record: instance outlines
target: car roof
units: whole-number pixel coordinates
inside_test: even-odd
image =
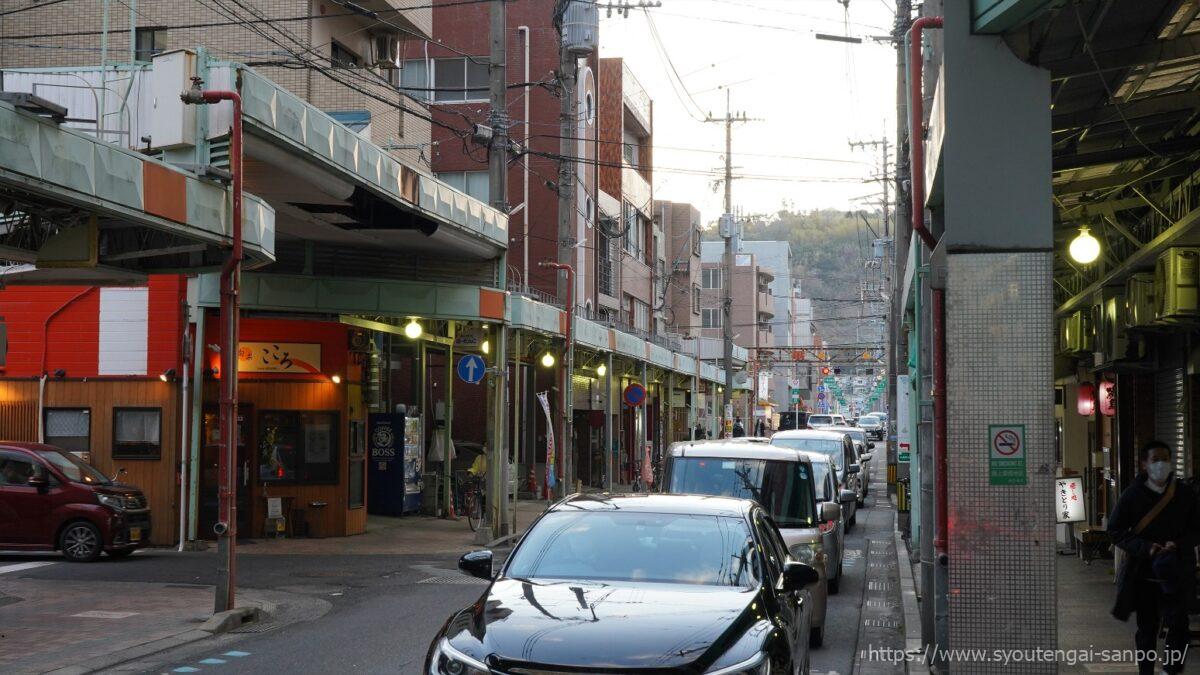
[[[841,440],[846,434],[836,431],[829,431],[825,429],[811,430],[800,429],[798,430],[786,430],[777,432],[772,438],[806,438],[830,440]]]
[[[671,457],[693,457],[772,460],[779,461],[799,461],[798,451],[764,443],[753,442],[749,443],[736,440],[730,441],[716,441],[689,443],[677,443],[670,448]]]
[[[0,450],[8,449],[13,450],[42,451],[58,451],[62,449],[51,445],[33,442],[17,441],[6,441],[0,440]]]
[[[613,511],[618,510],[628,512],[743,517],[757,505],[752,500],[718,496],[647,493],[619,494],[589,493],[571,495],[550,506],[547,512],[568,511]]]
[[[832,462],[829,455],[820,452],[802,451],[798,451],[799,454],[805,457],[813,464],[831,464]]]

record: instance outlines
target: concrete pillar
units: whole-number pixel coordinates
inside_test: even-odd
[[[1019,61],[1000,37],[971,35],[971,2],[944,4],[943,57],[938,96],[942,118],[931,120],[931,139],[941,138],[941,202],[929,206],[945,229],[933,260],[931,284],[945,289],[947,376],[947,516],[952,526],[948,542],[948,564],[936,561],[935,592],[947,611],[943,646],[955,649],[1056,649],[1054,476],[1052,227],[1050,73]],[[1054,662],[1011,664],[1006,672],[1055,673]],[[955,673],[991,672],[989,663],[951,663]]]

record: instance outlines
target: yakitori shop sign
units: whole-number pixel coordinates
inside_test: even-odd
[[[281,373],[312,374],[321,372],[321,343],[240,342],[238,353],[238,372]]]

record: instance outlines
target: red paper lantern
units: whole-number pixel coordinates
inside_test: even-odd
[[[1096,397],[1095,386],[1089,382],[1081,382],[1077,388],[1077,411],[1079,415],[1087,417],[1092,415],[1095,410]]]
[[[1110,417],[1115,416],[1117,403],[1116,396],[1116,382],[1104,381],[1099,384],[1099,407],[1102,415]]]

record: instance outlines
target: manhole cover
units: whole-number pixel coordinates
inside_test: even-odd
[[[423,579],[416,583],[421,584],[464,585],[485,585],[489,582],[485,580],[466,576],[440,576]]]

